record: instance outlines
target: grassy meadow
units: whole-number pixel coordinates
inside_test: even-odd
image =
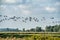
[[[0,35],[0,40],[60,40],[60,32],[1,32]]]

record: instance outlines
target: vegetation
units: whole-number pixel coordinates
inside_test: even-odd
[[[47,26],[46,29],[47,32],[60,32],[60,25],[57,25],[53,26]]]
[[[35,33],[34,35],[34,32],[29,33],[25,33],[21,32],[23,33],[0,33],[0,40],[60,40],[60,33],[51,33],[45,32],[47,33],[41,32],[43,33]]]
[[[60,40],[60,25],[57,25],[53,26],[46,26],[45,30],[44,30],[40,27],[32,28],[28,30],[24,30],[26,29],[24,28],[21,30],[20,31],[17,27],[16,31],[15,29],[13,30],[14,29],[10,30],[11,29],[7,28],[8,31],[2,32],[0,32],[0,40]]]
[[[44,31],[49,32],[60,32],[60,25],[57,25],[53,26],[46,26],[45,30],[44,30],[40,27],[33,28],[28,31],[37,32],[46,32]]]
[[[45,30],[38,26],[36,28],[32,28],[28,30],[24,30],[26,29],[24,28],[21,30],[17,29],[19,28],[15,29],[10,29],[8,28],[0,30],[1,33],[1,31],[6,32],[4,31],[11,32],[60,32],[60,25],[57,25],[53,26],[46,26]]]

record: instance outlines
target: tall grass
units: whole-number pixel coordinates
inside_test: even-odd
[[[9,34],[5,33],[0,33],[0,40],[60,40],[60,33],[51,33],[53,34],[47,33],[48,34],[42,33],[36,34],[32,33],[30,34],[28,33],[26,34],[27,33],[23,34],[22,32],[22,35],[18,33],[13,34],[15,33],[7,33]]]

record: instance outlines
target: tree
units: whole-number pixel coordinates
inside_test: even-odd
[[[23,32],[25,32],[25,28],[23,28]]]
[[[41,27],[36,27],[36,32],[41,32],[42,31]]]
[[[47,31],[45,32],[53,32],[53,30],[54,26],[46,26],[45,30]]]
[[[53,26],[46,26],[45,30],[48,32],[60,32],[60,25],[57,25]]]
[[[35,32],[36,29],[32,28],[31,27],[30,31]]]

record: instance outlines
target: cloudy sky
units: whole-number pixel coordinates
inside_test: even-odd
[[[60,0],[0,0],[0,15],[6,15],[10,17],[13,16],[26,17],[35,17],[39,19],[39,22],[32,22],[34,21],[31,22],[27,21],[27,23],[26,23],[19,21],[15,22],[11,20],[9,21],[5,21],[0,23],[0,28],[20,28],[18,29],[27,28],[25,29],[35,28],[37,26],[42,27],[44,30],[45,26],[49,25],[53,25],[60,24]],[[1,19],[3,17],[0,17],[0,21]],[[50,19],[53,17],[54,17],[54,19]],[[42,18],[43,21],[41,21]],[[54,24],[53,22],[54,20]],[[44,18],[43,19],[43,17],[44,17]],[[44,19],[45,19],[45,20],[44,21]]]

